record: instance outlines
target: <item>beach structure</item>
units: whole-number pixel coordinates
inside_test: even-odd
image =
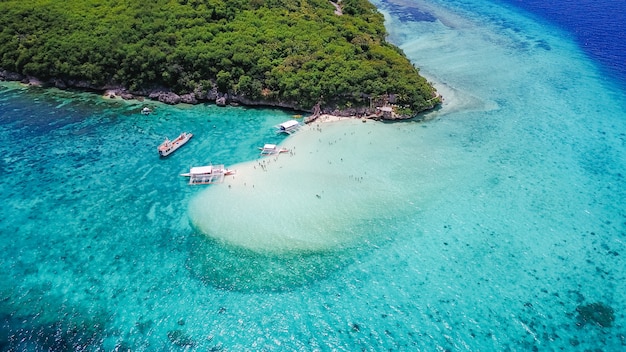
[[[287,121],[282,123],[276,126],[276,132],[278,133],[282,133],[291,134],[297,131],[301,126],[298,121],[294,120],[289,120]]]
[[[235,170],[226,169],[223,165],[209,165],[207,166],[191,167],[190,172],[181,174],[181,176],[189,177],[189,184],[192,185],[208,184],[217,183],[222,183],[225,176],[236,174]]]
[[[194,134],[183,132],[175,139],[170,141],[167,137],[158,147],[158,152],[161,157],[165,157],[169,155],[178,149],[189,141]]]
[[[278,145],[273,144],[266,144],[261,148],[262,147],[257,148],[260,150],[260,154],[264,156],[274,155],[287,152],[290,150],[286,148],[283,148],[276,146]]]
[[[377,115],[383,115],[381,116],[385,119],[392,119],[394,114],[393,109],[391,106],[381,106],[383,107],[378,107],[376,108],[377,112]]]

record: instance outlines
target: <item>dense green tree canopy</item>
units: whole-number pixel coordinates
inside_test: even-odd
[[[163,85],[179,93],[191,92],[200,87],[206,89],[216,85],[220,91],[240,94],[252,100],[286,101],[307,109],[317,103],[362,104],[369,98],[391,93],[412,111],[419,111],[430,105],[435,92],[399,49],[385,42],[385,30],[382,15],[366,0],[344,0],[340,2],[343,14],[336,14],[334,5],[327,0],[77,0],[1,0],[0,9],[0,68],[10,71],[45,79],[84,80],[94,85],[119,84],[132,90]]]

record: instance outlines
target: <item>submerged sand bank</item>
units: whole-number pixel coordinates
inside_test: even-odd
[[[311,251],[326,250],[349,245],[360,238],[367,237],[379,219],[394,216],[415,207],[404,195],[408,192],[396,180],[409,170],[402,170],[389,155],[390,150],[397,152],[401,145],[391,137],[395,132],[393,126],[373,121],[363,123],[359,120],[329,116],[319,121],[335,123],[315,123],[305,126],[298,132],[285,140],[282,146],[288,148],[290,152],[275,156],[260,158],[254,161],[230,166],[238,171],[236,175],[226,177],[224,183],[210,186],[191,201],[189,211],[192,222],[204,234],[229,244],[260,252]]]

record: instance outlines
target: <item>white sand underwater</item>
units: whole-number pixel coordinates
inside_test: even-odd
[[[418,182],[425,181],[427,167],[398,164],[398,154],[417,154],[418,159],[420,151],[407,149],[391,134],[408,125],[389,125],[369,120],[365,121],[353,119],[307,125],[286,140],[282,146],[290,149],[290,153],[260,158],[256,161],[230,166],[238,171],[236,175],[227,177],[224,183],[210,186],[190,203],[190,216],[194,225],[207,235],[234,245],[257,251],[323,250],[350,243],[363,234],[363,227],[379,218],[389,218],[407,211],[415,211],[415,192],[402,186],[403,182],[393,181],[408,174]],[[393,158],[388,158],[390,151],[396,154]]]

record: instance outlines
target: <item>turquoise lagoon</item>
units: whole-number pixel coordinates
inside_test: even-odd
[[[276,136],[271,127],[292,116],[280,110],[157,105],[151,102],[125,102],[92,95],[3,84],[0,91],[1,171],[0,193],[4,202],[0,215],[2,246],[0,292],[1,350],[319,350],[447,350],[451,351],[624,349],[625,341],[626,125],[625,95],[564,33],[514,9],[479,0],[449,4],[415,1],[375,3],[385,13],[390,36],[446,98],[442,108],[417,121],[389,124],[354,120],[308,125],[292,137]],[[239,171],[222,184],[189,187],[179,173],[207,163],[224,164]],[[196,134],[190,143],[166,159],[159,159],[155,148],[165,136],[173,137],[184,130]],[[292,152],[260,160],[257,148],[265,143],[280,143]],[[156,111],[147,117],[138,112],[146,104]]]

